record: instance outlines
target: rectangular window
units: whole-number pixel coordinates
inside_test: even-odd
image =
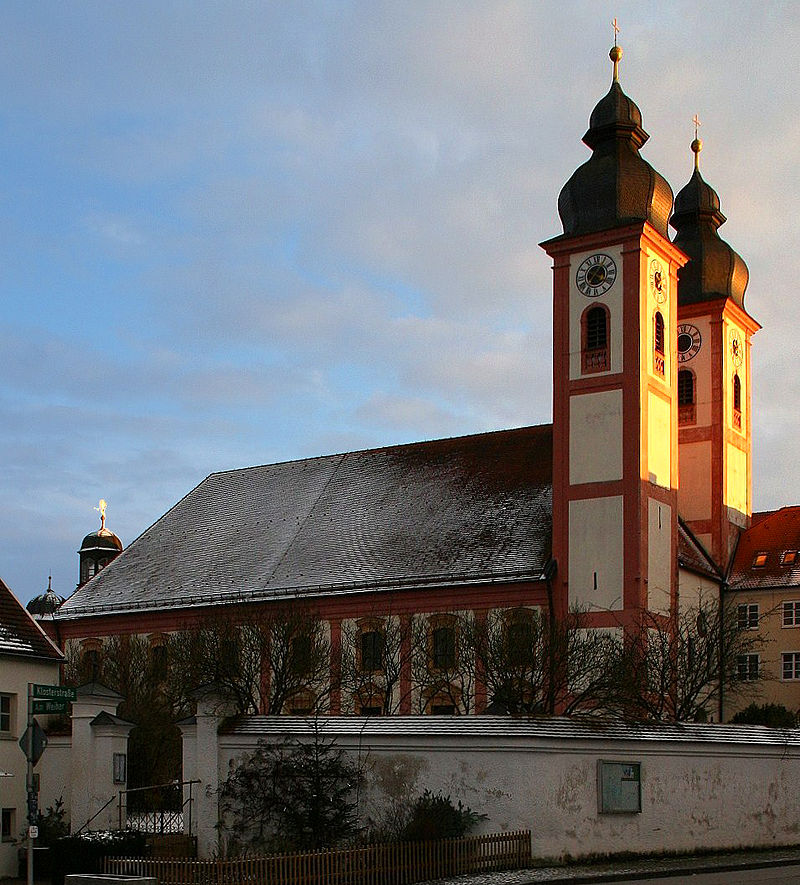
[[[766,566],[768,557],[768,552],[758,552],[755,556],[752,564],[752,568],[762,568]]]
[[[760,654],[745,654],[737,656],[737,678],[741,681],[752,681],[759,679],[760,665]]]
[[[737,609],[738,621],[738,628],[741,630],[754,630],[758,629],[759,623],[759,604],[740,604]]]
[[[800,680],[800,652],[790,652],[786,653],[782,653],[782,680]]]
[[[0,694],[0,736],[11,737],[13,722],[12,712],[13,714],[13,696],[9,694]]]
[[[447,670],[451,669],[455,666],[456,658],[455,630],[451,627],[444,626],[433,629],[432,644],[432,659],[433,667],[438,670]]]
[[[12,808],[3,808],[0,814],[0,840],[3,842],[13,841],[15,837],[15,815],[16,809]]]
[[[782,627],[796,627],[800,626],[800,601],[785,601],[782,608],[783,616]]]
[[[113,753],[113,782],[116,784],[125,784],[127,780],[127,757],[125,753]]]
[[[374,672],[382,669],[383,665],[383,657],[384,637],[379,631],[368,631],[361,634],[361,663],[363,672]]]
[[[797,558],[798,550],[789,550],[783,552],[781,560],[781,564],[785,566],[788,565],[793,565],[797,562]]]

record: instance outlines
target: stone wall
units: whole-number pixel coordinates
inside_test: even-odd
[[[326,738],[333,738],[363,763],[367,777],[358,808],[363,819],[380,816],[393,798],[413,798],[427,788],[447,794],[487,817],[480,826],[481,833],[531,828],[534,855],[542,858],[629,852],[674,852],[747,846],[800,844],[800,731],[778,732],[758,727],[707,725],[637,728],[618,724],[602,726],[557,719],[531,722],[491,717],[412,717],[378,718],[337,717],[318,721]],[[211,727],[213,717],[206,708],[196,726],[187,726],[184,738],[184,779],[201,779],[196,816],[200,850],[207,857],[217,843],[217,788],[233,764],[253,750],[259,741],[314,740],[309,720],[285,717],[249,717],[221,734]],[[600,808],[603,794],[609,808]]]

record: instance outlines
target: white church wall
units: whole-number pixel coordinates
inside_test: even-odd
[[[570,483],[575,484],[618,480],[622,478],[622,390],[600,392],[570,396],[570,453]]]
[[[569,502],[569,605],[594,610],[618,610],[622,609],[623,565],[623,499],[620,495],[574,501]]]
[[[665,488],[671,488],[672,439],[671,426],[671,407],[670,402],[652,391],[648,391],[647,463],[650,481]]]
[[[648,607],[649,611],[665,613],[669,611],[671,602],[670,588],[672,581],[672,508],[666,503],[650,498],[648,504]]]
[[[679,457],[680,465],[680,486],[679,490],[680,512],[683,519],[688,521],[709,519],[712,508],[712,485],[709,479],[711,472],[712,442],[709,440],[681,444]],[[681,493],[684,488],[690,491]]]
[[[393,789],[410,798],[428,789],[449,795],[487,817],[478,827],[482,833],[531,828],[534,855],[542,858],[626,852],[650,853],[796,844],[800,797],[795,789],[800,761],[800,734],[778,735],[768,729],[724,726],[593,727],[564,720],[529,722],[495,717],[452,717],[443,722],[426,717],[373,720],[342,718],[317,721],[325,738],[350,751],[366,768],[366,785],[360,797],[359,812],[363,819],[385,815]],[[248,733],[219,735],[215,755],[199,754],[198,776],[209,784],[220,784],[230,770],[261,741],[312,740],[311,722],[254,717],[244,727]],[[626,766],[624,789],[640,792],[640,806],[622,813],[601,812],[599,778],[604,762]],[[215,849],[217,830],[208,825],[199,844],[206,857]]]

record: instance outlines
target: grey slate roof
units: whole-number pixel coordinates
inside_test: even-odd
[[[552,427],[546,425],[354,452],[211,474],[138,538],[106,568],[75,592],[56,614],[56,620],[146,609],[150,610],[370,589],[538,579],[550,554]]]
[[[678,560],[681,567],[715,580],[720,581],[722,577],[721,571],[685,523],[679,517],[678,522]]]
[[[658,742],[688,742],[730,744],[770,744],[800,748],[800,729],[776,729],[763,726],[686,723],[666,724],[639,724],[620,721],[583,719],[562,717],[527,719],[504,716],[443,716],[361,717],[355,716],[303,717],[254,715],[231,720],[223,730],[224,734],[251,738],[296,739],[312,738],[317,728],[325,738],[350,736],[367,741],[373,737],[422,737],[443,736],[486,738],[496,741],[518,738],[538,738],[546,740],[602,740]]]
[[[63,656],[13,594],[9,587],[0,578],[0,655],[8,655],[48,659],[54,661],[62,660]]]

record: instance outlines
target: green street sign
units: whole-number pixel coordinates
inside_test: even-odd
[[[33,698],[39,699],[73,701],[77,700],[77,694],[76,689],[67,687],[41,684],[33,684]]]
[[[67,713],[69,706],[69,701],[63,700],[34,700],[32,706],[33,715]]]

